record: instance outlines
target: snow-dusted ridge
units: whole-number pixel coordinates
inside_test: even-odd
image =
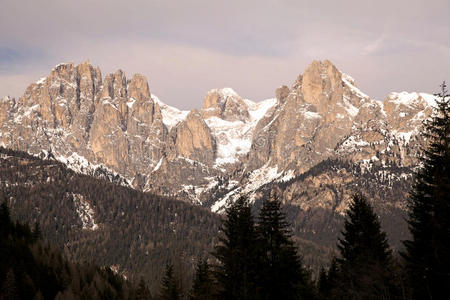
[[[216,140],[217,146],[217,157],[215,162],[215,166],[218,167],[222,165],[235,163],[239,158],[239,157],[248,153],[251,147],[253,132],[259,120],[263,118],[269,110],[275,106],[277,101],[274,97],[257,103],[247,99],[243,99],[244,103],[246,104],[250,118],[248,121],[243,121],[239,120],[233,121],[224,120],[215,116],[204,119],[205,121],[210,128]],[[232,88],[225,88],[218,90],[213,90],[228,98],[233,99],[240,97]]]
[[[426,106],[435,107],[436,105],[436,101],[437,97],[431,94],[426,93],[408,92],[402,91],[404,92],[392,92],[388,95],[387,99],[392,102],[398,105],[404,105],[409,107],[420,104],[421,103],[428,105]],[[423,99],[424,101],[421,100]]]
[[[355,82],[355,80],[349,75],[341,72],[343,82],[349,87],[352,92],[356,93],[358,97],[368,99],[370,98],[367,94],[363,93],[360,89],[356,87]]]
[[[151,97],[154,102],[158,104],[161,110],[164,126],[165,124],[169,131],[171,128],[175,126],[180,122],[186,119],[186,118],[189,113],[189,111],[183,111],[176,108],[168,105],[162,102],[156,95],[152,94]]]
[[[262,167],[251,172],[248,177],[248,183],[240,187],[236,180],[233,186],[233,189],[218,201],[213,204],[210,211],[217,213],[223,213],[225,208],[232,202],[236,200],[240,195],[249,195],[250,201],[255,201],[254,192],[264,185],[271,182],[275,181],[282,182],[287,181],[295,177],[293,170],[289,170],[285,171],[283,170],[279,171],[277,165],[271,166],[269,161]]]
[[[77,173],[82,174],[93,176],[99,173],[104,176],[105,176],[111,181],[118,181],[119,184],[128,187],[132,187],[133,178],[126,178],[120,174],[112,170],[103,164],[95,164],[91,163],[84,157],[75,152],[68,156],[60,155],[54,155],[45,150],[41,150],[41,154],[29,153],[29,154],[36,157],[43,159],[54,159],[59,162],[64,164],[67,168]]]

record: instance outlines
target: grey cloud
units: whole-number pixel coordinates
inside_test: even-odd
[[[166,103],[184,108],[198,107],[208,89],[230,85],[245,97],[258,100],[274,96],[273,92],[280,84],[290,84],[308,65],[312,59],[330,59],[343,71],[352,75],[367,94],[382,100],[391,90],[416,90],[433,92],[441,80],[450,78],[450,22],[447,14],[450,9],[449,0],[351,1],[248,0],[208,1],[204,0],[182,1],[137,0],[123,1],[89,0],[68,1],[34,0],[0,0],[0,46],[4,53],[0,52],[0,67],[3,71],[0,80],[0,95],[6,94],[21,95],[27,84],[30,76],[44,76],[55,65],[63,61],[79,62],[89,59],[106,74],[120,68],[130,74],[138,72],[148,76],[151,89]],[[29,49],[24,52],[14,52],[20,49]]]

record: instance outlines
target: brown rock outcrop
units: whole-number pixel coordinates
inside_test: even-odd
[[[210,165],[214,162],[215,154],[215,142],[210,130],[210,129],[204,121],[200,113],[194,109],[188,114],[187,118],[176,126],[171,132],[171,136],[175,145],[176,155],[199,161]]]
[[[230,88],[212,90],[206,94],[201,111],[193,110],[188,114],[169,107],[151,95],[147,78],[137,73],[129,81],[121,70],[102,78],[100,70],[86,62],[77,66],[72,63],[61,64],[54,68],[48,76],[29,86],[19,100],[5,98],[0,101],[0,143],[8,147],[37,154],[51,151],[57,158],[70,164],[77,163],[83,172],[100,166],[129,180],[136,188],[155,191],[170,195],[180,195],[195,202],[207,201],[212,206],[214,195],[220,200],[232,198],[230,193],[235,190],[247,193],[256,189],[266,180],[277,180],[286,174],[297,176],[328,158],[339,158],[350,162],[369,172],[375,166],[397,165],[406,168],[416,166],[416,151],[424,142],[419,132],[421,121],[431,113],[431,95],[393,93],[382,103],[371,99],[360,91],[351,77],[342,73],[328,60],[313,62],[293,83],[290,88],[283,86],[275,91],[276,100],[256,104],[239,96]]]
[[[209,91],[206,96],[201,110],[201,114],[204,119],[214,116],[228,121],[237,121],[235,120],[245,121],[249,119],[249,115],[248,108],[244,100],[231,89],[228,88],[217,90],[217,89]]]

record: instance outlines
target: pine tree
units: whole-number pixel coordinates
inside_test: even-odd
[[[257,266],[256,243],[257,239],[255,229],[252,213],[248,201],[245,197],[241,197],[226,209],[226,218],[222,225],[222,236],[219,237],[219,244],[215,249],[214,255],[220,263],[217,267],[215,272],[216,278],[220,286],[220,297],[223,299],[255,299],[257,294],[256,287]]]
[[[11,267],[6,274],[6,276],[2,286],[1,285],[0,299],[11,300],[18,299],[20,298],[14,271]]]
[[[39,223],[36,222],[33,230],[33,237],[34,241],[36,241],[40,239],[41,237],[42,239],[42,234]]]
[[[320,296],[325,296],[326,294],[330,289],[328,286],[328,275],[326,270],[322,267],[321,266],[319,273],[319,277],[317,282],[317,286],[318,292]]]
[[[300,299],[305,298],[310,299],[314,293],[309,274],[304,268],[300,257],[291,237],[291,230],[284,214],[281,210],[281,202],[276,198],[264,201],[260,211],[259,220],[257,228],[259,242],[258,246],[262,253],[261,258],[261,270],[259,271],[260,279],[260,293],[263,299]]]
[[[339,281],[338,286],[335,290],[337,296],[350,299],[382,299],[392,293],[390,289],[390,275],[389,271],[391,262],[391,253],[385,233],[381,229],[380,223],[377,216],[368,202],[365,197],[360,194],[355,194],[349,207],[344,225],[344,229],[338,243],[338,248],[341,256],[338,260],[338,277]]]
[[[214,294],[214,284],[210,268],[206,260],[199,260],[199,261],[196,267],[196,271],[194,279],[192,288],[190,294],[190,300],[205,300],[214,299],[215,295]]]
[[[11,223],[11,219],[9,209],[7,205],[6,200],[3,200],[1,205],[0,206],[0,238],[6,238],[6,236],[10,231]]]
[[[173,267],[170,263],[166,265],[166,270],[164,278],[162,280],[162,286],[160,295],[160,299],[163,300],[176,300],[181,299],[181,292],[178,286],[178,284],[174,274]]]
[[[445,82],[441,86],[441,92],[437,94],[439,98],[434,116],[424,123],[424,131],[423,135],[426,139],[428,145],[423,151],[421,159],[422,164],[416,175],[414,187],[409,198],[409,205],[408,224],[412,236],[411,240],[404,241],[406,251],[403,255],[405,259],[413,293],[414,299],[448,299],[448,288],[450,284],[450,117],[450,99]]]
[[[318,286],[319,299],[331,299],[334,291],[337,289],[339,282],[339,273],[337,261],[336,257],[332,257],[331,264],[327,272],[322,267],[319,275]]]
[[[136,299],[139,300],[147,300],[152,299],[151,294],[148,288],[143,279],[144,278],[141,278],[137,289],[136,292]]]

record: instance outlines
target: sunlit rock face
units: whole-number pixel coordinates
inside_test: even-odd
[[[0,100],[0,144],[7,147],[56,158],[78,171],[94,175],[106,173],[135,188],[178,197],[182,200],[210,207],[214,211],[220,212],[232,201],[242,194],[248,194],[253,201],[265,194],[268,185],[283,183],[283,188],[278,191],[286,202],[303,210],[321,209],[331,214],[339,214],[345,210],[350,193],[357,188],[351,184],[366,184],[359,181],[363,174],[377,178],[381,189],[393,188],[395,182],[406,182],[411,179],[412,169],[418,165],[417,153],[425,143],[420,133],[423,120],[430,116],[435,100],[434,96],[422,93],[391,93],[382,101],[372,99],[357,88],[355,80],[340,71],[329,61],[315,61],[288,86],[282,86],[274,91],[274,97],[257,102],[243,98],[230,88],[214,89],[207,92],[200,110],[182,111],[167,105],[152,94],[146,78],[136,73],[129,80],[122,70],[102,77],[101,70],[88,62],[77,65],[69,63],[57,65],[49,75],[30,85],[20,99],[5,97]],[[326,159],[344,161],[356,169],[336,171],[331,163],[324,172],[305,175]],[[403,207],[407,191],[403,191],[395,200],[374,194],[374,201],[382,206]]]

